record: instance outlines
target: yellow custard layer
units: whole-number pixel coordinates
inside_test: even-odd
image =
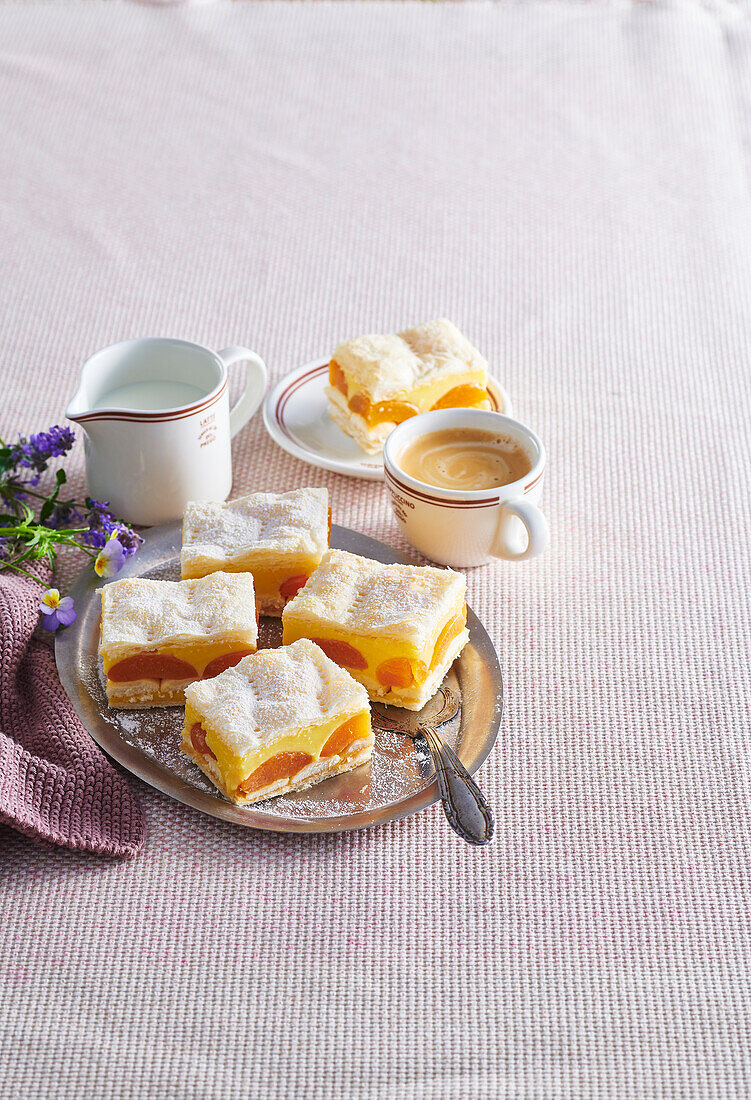
[[[129,653],[120,653],[115,659],[103,653],[103,667],[106,676],[114,665],[125,659],[143,654],[156,654],[172,656],[189,663],[195,668],[199,678],[210,662],[216,658],[233,652],[255,650],[255,642],[245,637],[238,636],[228,641],[199,643],[182,646],[162,646],[150,650],[136,649]]]
[[[315,641],[319,639],[342,642],[355,648],[367,662],[368,669],[374,670],[382,663],[393,658],[404,658],[414,665],[425,665],[424,656],[413,647],[396,641],[379,639],[352,634],[330,627],[317,629],[308,625],[285,621],[283,625],[283,645],[290,644],[300,638],[310,638]],[[357,678],[363,670],[349,666],[344,666]]]
[[[257,567],[251,563],[248,570],[253,574],[254,585],[257,597],[264,599],[278,599],[281,593],[280,589],[284,582],[292,578],[304,576],[309,577],[313,573],[320,563],[320,557],[309,557],[285,558],[282,563],[272,568]]]
[[[392,639],[386,639],[347,633],[330,626],[318,628],[285,616],[283,623],[283,645],[290,644],[300,638],[344,643],[354,648],[367,664],[365,668],[353,666],[338,658],[333,647],[327,655],[348,669],[352,676],[367,687],[373,685],[400,687],[419,686],[426,681],[433,669],[440,663],[451,642],[464,629],[466,622],[466,604],[461,610],[443,623],[432,646],[419,651],[409,644]],[[408,662],[408,670],[401,662]]]
[[[186,703],[183,742],[192,745],[191,732],[195,723],[201,723],[206,743],[216,758],[216,765],[222,776],[227,791],[233,792],[265,762],[282,753],[305,753],[317,761],[332,734],[346,723],[351,723],[352,742],[366,739],[371,736],[370,710],[348,714],[338,715],[324,723],[301,729],[263,745],[241,757],[231,751],[219,733],[208,724],[190,705]]]
[[[350,411],[364,419],[370,427],[389,421],[393,417],[398,423],[416,414],[431,410],[435,407],[462,407],[491,408],[486,389],[487,378],[484,370],[462,371],[392,395],[386,400],[374,403],[362,386],[333,359],[329,366],[329,383],[348,400]],[[453,390],[457,391],[456,403],[450,401],[445,406],[440,403]]]
[[[229,573],[252,573],[256,597],[262,599],[278,599],[280,595],[280,586],[290,578],[303,575],[310,576],[316,569],[320,561],[320,557],[304,556],[293,557],[280,554],[278,563],[273,566],[255,564],[252,554],[235,563],[228,563],[222,566],[222,571]],[[216,571],[209,567],[202,569],[184,570],[184,579],[204,576]]]

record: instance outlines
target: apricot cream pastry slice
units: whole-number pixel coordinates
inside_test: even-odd
[[[288,604],[283,613],[283,640],[285,645],[303,637],[311,639],[367,689],[370,698],[417,711],[434,695],[451,665],[469,639],[466,624],[466,582],[460,574],[448,569],[396,564],[386,564],[338,550],[329,550],[304,589]]]
[[[102,658],[109,706],[130,708],[183,704],[186,685],[196,680],[214,677],[257,649],[257,623],[253,579],[250,574],[230,574],[219,572],[199,580],[167,581],[135,578],[112,582],[101,590],[102,613],[99,652]]]
[[[213,680],[195,683],[187,689],[182,749],[229,800],[241,805],[307,787],[369,761],[373,744],[368,697],[363,687],[311,642],[301,639],[291,646],[258,651]]]
[[[259,614],[279,616],[285,604],[306,582],[315,569],[328,545],[330,532],[330,515],[327,490],[323,488],[301,488],[282,493],[259,492],[228,502],[197,501],[188,503],[184,516],[181,561],[182,578],[201,577],[219,570],[253,573]]]
[[[380,452],[386,438],[397,424],[419,413],[437,409],[460,407],[490,408],[487,391],[487,362],[453,324],[445,319],[428,322],[394,335],[372,335],[359,337],[339,345],[329,363],[329,385],[326,390],[331,418],[368,453]]]

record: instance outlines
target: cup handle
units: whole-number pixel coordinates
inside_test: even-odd
[[[507,560],[520,561],[537,556],[545,550],[549,541],[549,528],[546,518],[538,506],[523,496],[502,502],[498,533],[492,552],[496,557]],[[518,553],[508,545],[506,536],[508,514],[517,517],[526,527],[528,539],[526,548]]]
[[[256,412],[264,396],[267,385],[267,371],[263,360],[254,352],[244,347],[232,346],[218,352],[219,357],[227,368],[242,362],[248,364],[244,391],[230,412],[230,434],[233,438]]]

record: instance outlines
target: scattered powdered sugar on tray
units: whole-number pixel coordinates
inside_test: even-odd
[[[140,728],[140,722],[138,718],[126,711],[120,711],[117,715],[118,722],[123,731],[133,735],[137,735]]]

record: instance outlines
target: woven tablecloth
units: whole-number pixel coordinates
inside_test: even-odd
[[[256,347],[276,377],[351,336],[449,315],[478,346],[550,452],[544,501],[553,534],[550,552],[532,563],[491,565],[468,573],[470,601],[498,645],[508,703],[500,739],[479,776],[497,812],[497,839],[486,849],[470,850],[445,826],[439,807],[373,831],[317,838],[255,833],[204,817],[133,780],[149,819],[145,851],[130,863],[48,849],[0,828],[0,1093],[5,1098],[261,1098],[265,1100],[497,1100],[501,1097],[743,1097],[749,1090],[749,876],[750,526],[748,442],[751,423],[751,199],[749,193],[749,23],[743,7],[559,3],[536,5],[230,4],[162,9],[110,3],[0,6],[0,430],[6,435],[59,422],[85,355],[112,340],[147,334]],[[257,418],[235,441],[235,492],[328,484],[336,520],[402,548],[381,487],[310,469],[276,449]]]

